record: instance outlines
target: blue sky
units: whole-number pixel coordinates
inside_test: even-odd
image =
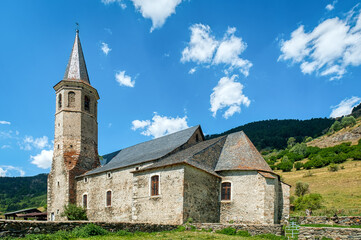
[[[269,119],[307,119],[317,117],[333,117],[346,114],[360,101],[361,77],[361,30],[360,1],[348,1],[314,0],[310,1],[266,0],[231,1],[161,0],[101,0],[33,1],[3,0],[0,4],[0,27],[2,31],[0,42],[0,176],[33,175],[48,171],[51,161],[54,133],[55,94],[52,88],[63,77],[75,36],[75,21],[80,24],[80,37],[92,86],[98,90],[100,97],[98,108],[99,138],[99,153],[104,154],[200,123],[205,134],[219,133],[234,127],[254,121]]]

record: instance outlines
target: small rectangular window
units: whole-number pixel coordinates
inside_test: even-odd
[[[231,200],[231,183],[229,182],[224,182],[223,184],[222,182],[221,189],[221,200]]]
[[[87,208],[87,194],[84,194],[83,197],[83,208]]]
[[[86,176],[84,179],[84,183],[87,183],[88,182],[88,178]]]
[[[112,192],[111,191],[107,191],[106,196],[106,205],[107,207],[111,207],[111,198]]]
[[[155,196],[159,195],[159,177],[157,174],[156,176],[152,176],[151,179],[151,196]]]

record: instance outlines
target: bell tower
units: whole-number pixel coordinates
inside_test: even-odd
[[[98,146],[97,102],[99,98],[97,90],[91,86],[79,37],[79,30],[77,30],[74,43],[63,80],[56,84],[54,88],[56,95],[55,127],[54,150],[52,165],[50,173],[48,177],[48,192],[47,196],[48,208],[48,220],[66,220],[66,218],[61,216],[64,210],[64,206],[70,203],[76,204],[76,186],[75,177],[99,166]]]

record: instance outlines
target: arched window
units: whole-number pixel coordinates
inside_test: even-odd
[[[62,105],[62,94],[59,94],[58,97],[58,108],[61,109]]]
[[[155,196],[159,195],[159,176],[157,175],[153,176],[151,178],[151,196]]]
[[[83,197],[83,208],[85,208],[86,210],[87,206],[87,194],[84,194]]]
[[[71,91],[68,93],[68,106],[71,107],[75,107],[75,93]]]
[[[106,205],[107,207],[111,207],[111,197],[112,193],[110,190],[106,192]]]
[[[221,186],[221,200],[231,200],[231,183],[229,182],[223,182]]]
[[[90,100],[88,96],[85,96],[84,99],[84,109],[87,111],[89,111],[90,107]]]

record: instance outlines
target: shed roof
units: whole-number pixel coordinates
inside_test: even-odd
[[[5,216],[9,215],[13,215],[23,213],[27,213],[42,212],[36,208],[29,208],[27,209],[23,209],[11,212],[4,213]]]
[[[269,166],[255,147],[243,131],[229,134],[224,145],[218,162],[216,166],[215,171],[240,170],[258,170],[268,172],[273,172]]]
[[[200,126],[200,125],[183,130],[161,137],[145,142],[123,149],[118,152],[108,163],[103,166],[90,171],[83,175],[88,175],[105,172],[111,170],[129,166],[146,162],[158,159],[164,157],[179,147],[187,143],[190,138]]]

